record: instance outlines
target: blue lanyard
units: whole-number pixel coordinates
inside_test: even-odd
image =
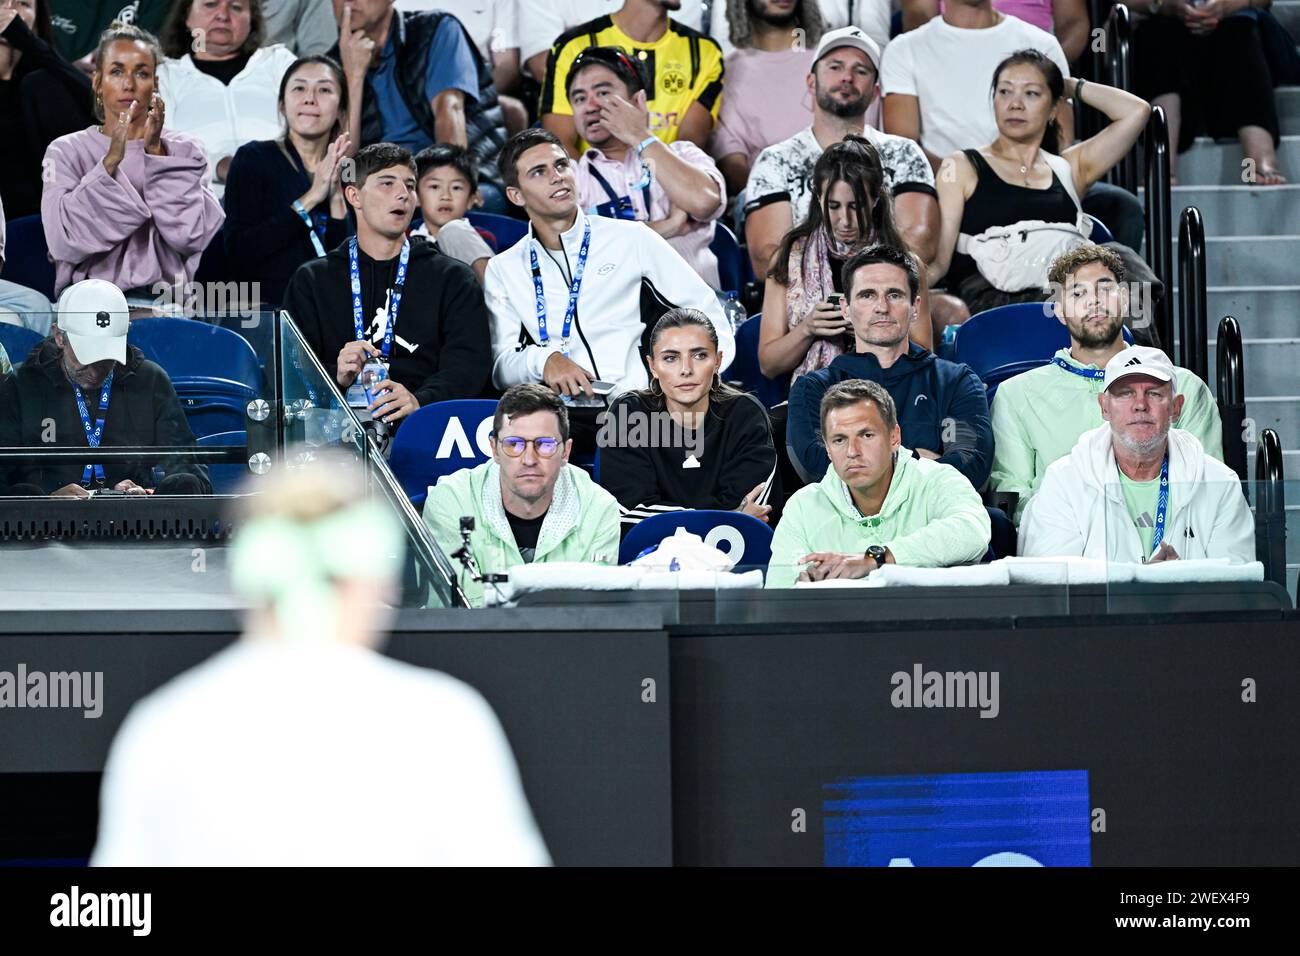
[[[1152,554],[1154,555],[1161,545],[1165,528],[1166,513],[1169,499],[1169,483],[1168,479],[1169,465],[1169,456],[1167,452],[1162,464],[1156,514],[1154,521],[1154,529]]]
[[[381,346],[381,356],[386,363],[389,359],[409,258],[410,243],[406,238],[402,247],[387,317],[387,324]],[[357,239],[353,237],[349,242],[350,277],[354,319],[355,336],[357,340],[366,340],[366,331],[363,315],[357,251],[358,247]]]
[[[561,345],[562,353],[567,357],[569,349],[568,345],[589,249],[591,234],[590,220],[586,220],[584,227],[584,233],[568,296],[568,300],[562,328]],[[549,336],[546,317],[547,309],[542,279],[535,244],[530,242],[529,247],[531,267],[535,294],[535,301],[539,336],[543,347],[549,343]]]
[[[1070,364],[1061,357],[1057,356],[1053,358],[1053,363],[1072,374],[1089,379],[1098,380],[1104,379],[1105,375],[1104,369],[1090,369],[1077,367]]]
[[[326,217],[324,213],[309,214],[299,201],[295,200],[292,207],[306,225],[308,229],[310,239],[317,257],[323,257],[326,253],[323,242],[326,232]]]
[[[103,434],[115,369],[110,372],[101,389],[97,413],[97,420],[92,427],[89,411],[80,387],[73,386],[81,419],[89,448],[98,448]],[[89,464],[84,467],[81,484],[89,486],[92,479],[92,467],[94,480],[101,485],[105,483],[105,474],[102,464],[97,463],[93,465]]]

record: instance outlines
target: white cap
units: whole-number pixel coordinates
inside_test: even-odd
[[[85,366],[108,358],[125,365],[129,310],[125,296],[120,289],[108,281],[97,279],[87,279],[67,287],[60,296],[57,305],[57,325],[67,337],[78,362]]]
[[[855,26],[847,26],[826,32],[818,45],[813,63],[813,67],[826,55],[835,49],[843,47],[852,47],[860,50],[867,55],[878,73],[881,56],[878,44],[860,28]]]
[[[1176,381],[1175,369],[1167,355],[1160,349],[1143,346],[1130,346],[1116,354],[1106,365],[1103,387],[1106,391],[1117,381],[1123,378],[1138,375],[1146,375],[1163,382]]]

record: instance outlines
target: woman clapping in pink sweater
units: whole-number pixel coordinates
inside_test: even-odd
[[[54,140],[46,151],[41,211],[47,243],[56,268],[56,294],[70,284],[90,277],[108,280],[123,290],[134,307],[156,303],[168,290],[193,279],[202,252],[221,228],[225,216],[211,188],[206,153],[197,139],[165,128],[165,104],[156,91],[156,70],[161,54],[156,38],[134,25],[115,23],[100,36],[93,78],[96,114],[104,123]]]

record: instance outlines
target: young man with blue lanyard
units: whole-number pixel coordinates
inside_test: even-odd
[[[734,338],[716,294],[661,237],[643,223],[586,215],[579,206],[575,165],[557,138],[543,129],[526,129],[510,139],[498,160],[509,200],[527,212],[531,227],[523,239],[491,260],[485,276],[485,291],[491,316],[494,385],[503,389],[516,384],[542,382],[563,396],[593,398],[593,381],[609,384],[608,395],[649,386],[642,339],[647,327],[641,304],[653,302],[657,315],[677,306],[705,311],[717,332],[724,371],[734,358]]]
[[[1185,396],[1178,394],[1176,371],[1166,355],[1158,349],[1134,346],[1120,351],[1105,365],[1098,400],[1104,424],[1083,433],[1071,452],[1051,465],[1023,517],[1017,544],[1021,555],[1040,558],[1085,557],[1114,563],[1137,564],[1182,559],[1226,559],[1233,564],[1255,561],[1254,522],[1236,473],[1205,452],[1200,442],[1186,430],[1170,428],[1183,410]]]
[[[1049,465],[1069,453],[1083,432],[1103,424],[1098,402],[1107,362],[1126,347],[1122,332],[1127,317],[1136,323],[1154,321],[1149,302],[1144,308],[1131,293],[1121,258],[1106,247],[1088,244],[1061,255],[1048,271],[1055,317],[1069,331],[1070,347],[1058,349],[1051,363],[1010,378],[999,386],[991,406],[994,454],[989,486],[994,491],[1019,495],[1014,517],[1018,523],[1030,498],[1037,490]],[[1206,383],[1189,370],[1175,367],[1176,387],[1185,402],[1174,426],[1192,433],[1210,455],[1222,461],[1222,426],[1216,403]]]
[[[352,406],[391,426],[430,402],[478,397],[486,384],[491,362],[487,317],[481,288],[469,266],[439,252],[431,242],[406,236],[417,201],[415,164],[409,151],[388,142],[362,148],[344,171],[344,196],[356,213],[357,235],[297,270],[287,286],[284,305],[323,366],[335,373],[337,385]]]

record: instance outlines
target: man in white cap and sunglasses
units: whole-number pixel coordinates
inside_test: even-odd
[[[1236,473],[1207,453],[1196,437],[1181,429],[1170,429],[1182,411],[1185,397],[1177,392],[1176,370],[1164,352],[1150,347],[1129,347],[1108,361],[1099,400],[1104,424],[1083,434],[1069,455],[1051,464],[1022,520],[1018,547],[1021,555],[1039,557],[1085,556],[1114,562],[1145,563],[1179,559],[1226,558],[1235,563],[1255,561],[1254,522]]]
[[[176,460],[96,461],[92,451],[102,446],[192,446],[195,441],[175,391],[163,369],[145,358],[140,350],[127,344],[129,311],[124,294],[110,282],[90,278],[67,287],[59,298],[52,334],[37,345],[15,372],[0,382],[0,446],[33,448],[32,460],[0,466],[0,493],[81,497],[108,491],[126,494],[207,494],[212,490],[205,466]],[[86,446],[86,462],[45,462],[39,459],[40,448]],[[161,465],[166,476],[154,489],[153,466]]]

